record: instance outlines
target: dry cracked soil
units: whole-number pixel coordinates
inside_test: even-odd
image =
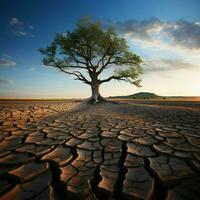
[[[0,101],[0,200],[23,200],[28,199],[41,200],[60,200],[64,199],[81,200],[109,199],[130,200],[198,200],[200,196],[200,102],[179,102],[151,101],[146,100],[142,101],[110,102],[94,105],[89,105],[83,102],[69,101]]]

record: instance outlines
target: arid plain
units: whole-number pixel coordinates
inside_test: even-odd
[[[89,105],[81,101],[66,101],[0,101],[0,200],[17,199],[52,199],[134,199],[169,200],[180,200],[184,199],[197,200],[200,195],[200,118],[200,101],[181,101],[133,100],[125,101],[115,100],[114,103],[108,102],[95,105]]]

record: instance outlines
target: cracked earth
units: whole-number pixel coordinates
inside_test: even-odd
[[[196,102],[170,102],[148,101],[131,101],[116,103],[106,103],[90,106],[82,102],[62,101],[44,101],[22,102],[13,101],[9,102],[0,102],[0,200],[17,200],[28,199],[41,200],[58,200],[62,199],[83,200],[107,199],[138,200],[198,200],[200,196],[200,104]]]

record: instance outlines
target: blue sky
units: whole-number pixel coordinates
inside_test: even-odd
[[[39,98],[56,98],[86,97],[90,96],[90,88],[80,82],[72,80],[73,78],[61,73],[54,69],[43,66],[41,62],[42,57],[38,51],[39,48],[47,46],[53,39],[56,32],[61,32],[74,29],[76,21],[85,15],[90,15],[94,20],[98,19],[104,23],[108,23],[112,24],[120,35],[126,38],[132,50],[143,58],[145,62],[142,88],[137,88],[127,83],[112,82],[101,86],[100,91],[104,96],[130,94],[137,92],[144,91],[154,92],[161,95],[200,95],[200,61],[199,57],[200,49],[200,0],[194,0],[106,0],[58,0],[0,0],[0,7],[0,97]]]

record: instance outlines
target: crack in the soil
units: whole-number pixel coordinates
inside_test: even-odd
[[[98,186],[99,182],[103,179],[102,178],[100,175],[100,166],[102,164],[100,164],[98,165],[97,165],[94,171],[92,178],[89,182],[91,190],[95,197],[98,195]]]
[[[125,160],[127,155],[127,149],[126,142],[124,141],[122,142],[121,151],[122,149],[120,160],[118,166],[120,170],[116,181],[114,187],[113,193],[113,197],[118,200],[123,199],[121,198],[123,186],[123,181],[125,180],[126,172],[127,174],[127,169],[124,165]]]
[[[150,194],[148,195],[147,200],[165,200],[167,196],[168,192],[168,189],[165,187],[164,186],[162,182],[155,172],[150,166],[150,162],[148,158],[145,157],[144,160],[144,167],[147,172],[152,176],[154,181],[152,190]]]
[[[58,163],[52,160],[48,161],[50,168],[50,169],[52,176],[52,180],[51,184],[58,198],[58,199],[63,200],[67,198],[67,196],[66,191],[64,186],[60,180],[60,177],[61,171],[59,167]]]
[[[48,161],[50,168],[50,170],[52,174],[52,182],[51,184],[56,193],[57,199],[62,200],[69,199],[73,199],[70,196],[69,192],[66,190],[66,186],[60,179],[60,174],[62,173],[60,167],[58,163],[52,160],[50,160]],[[70,153],[72,154],[72,158],[70,162],[73,162],[78,156],[76,148],[76,146],[72,147],[71,146]]]

